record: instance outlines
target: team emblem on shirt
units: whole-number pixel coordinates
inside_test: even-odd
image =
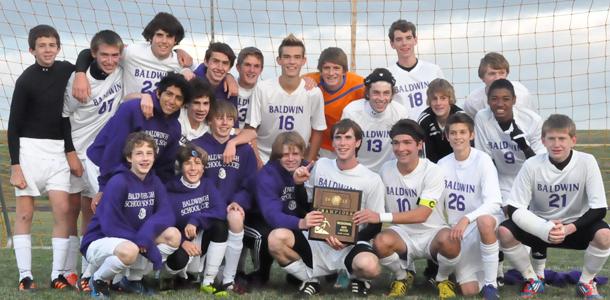
[[[220,168],[218,173],[218,177],[221,179],[225,179],[226,177],[226,170],[224,168]]]
[[[140,208],[139,212],[138,217],[141,221],[143,219],[146,217],[146,212],[145,208]]]
[[[291,211],[296,209],[297,205],[295,200],[290,200],[288,204],[288,209],[291,210]]]

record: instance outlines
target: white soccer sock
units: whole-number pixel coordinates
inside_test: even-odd
[[[485,285],[491,285],[497,288],[497,279],[496,281],[499,256],[498,258],[499,249],[499,245],[497,241],[495,243],[489,244],[480,243],[480,249],[482,258],[483,266],[484,273]]]
[[[203,257],[195,256],[197,257],[191,257],[191,259],[189,263],[187,264],[186,271],[187,273],[196,274],[200,273],[202,269],[201,267],[203,263]]]
[[[539,278],[545,278],[544,273],[545,268],[546,264],[546,258],[542,259],[532,258],[532,267],[534,271]]]
[[[81,256],[81,276],[85,278],[88,278],[92,276],[91,270],[89,270],[89,263],[86,258],[85,256]],[[83,242],[82,241],[82,236],[80,236],[79,239],[79,243]]]
[[[224,257],[227,246],[227,242],[217,243],[219,242],[210,242],[206,255],[207,256],[205,266],[204,273],[204,277],[202,282],[202,286],[212,284],[219,270],[219,266],[220,266]]]
[[[407,270],[403,269],[401,264],[399,255],[396,253],[394,253],[386,257],[380,259],[379,262],[381,265],[387,267],[395,276],[396,280],[402,280],[406,278],[407,276]]]
[[[591,245],[585,250],[584,260],[584,264],[581,276],[579,280],[580,282],[587,283],[594,279],[595,275],[601,271],[607,260],[610,253],[610,249],[600,249]]]
[[[437,261],[439,266],[438,271],[436,277],[436,281],[439,282],[446,280],[448,280],[449,275],[454,271],[455,267],[459,261],[460,257],[460,255],[454,258],[450,259],[446,257],[439,253],[437,255]]]
[[[31,234],[22,234],[20,235],[13,235],[13,242],[16,260],[17,265],[19,272],[19,280],[21,281],[23,278],[28,277],[33,278],[31,271],[32,258],[31,251]]]
[[[64,269],[68,274],[71,273],[78,274],[76,267],[78,263],[78,258],[81,257],[79,250],[80,246],[80,240],[78,236],[69,236],[69,249],[67,255],[65,264]]]
[[[106,258],[102,264],[98,269],[92,276],[92,280],[102,280],[107,281],[113,279],[114,276],[120,273],[128,267],[117,257],[113,255]]]
[[[243,230],[239,233],[234,233],[229,231],[228,235],[227,246],[225,254],[225,266],[223,272],[223,284],[229,283],[234,281],[235,276],[243,247],[243,240],[244,232]]]
[[[537,275],[534,271],[529,258],[530,257],[527,248],[525,248],[523,244],[519,244],[511,248],[503,248],[502,250],[504,253],[505,257],[522,275],[526,279],[537,279]]]
[[[170,245],[163,243],[161,243],[157,245],[157,247],[161,254],[162,258],[162,262],[164,262],[166,261],[168,256],[174,253],[178,248],[172,247]]]
[[[66,260],[68,253],[69,246],[70,240],[67,238],[52,238],[52,248],[53,258],[52,265],[51,280],[57,279],[56,278],[65,272],[65,268]]]
[[[312,272],[308,272],[308,268],[309,269],[302,259],[293,262],[283,267],[282,267],[286,272],[291,274],[293,275],[300,280],[305,282],[306,281],[310,281],[312,278],[310,274],[312,274]]]
[[[504,270],[503,272],[504,268],[503,269],[504,265],[504,261],[499,261],[498,264],[497,273],[497,277],[504,277]]]

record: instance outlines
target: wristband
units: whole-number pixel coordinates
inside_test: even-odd
[[[393,214],[391,213],[381,213],[379,214],[380,222],[383,223],[391,223],[393,220]]]

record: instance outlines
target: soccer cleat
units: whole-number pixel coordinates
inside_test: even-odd
[[[305,281],[307,282],[303,282],[298,292],[298,295],[303,296],[312,296],[318,294],[319,294],[321,287],[319,283],[314,281]]]
[[[443,280],[437,284],[437,286],[439,293],[439,299],[450,299],[456,297],[455,288],[455,284],[449,280]]]
[[[497,283],[498,287],[503,287],[505,285],[505,281],[504,276],[501,276],[497,277]]]
[[[69,273],[68,275],[64,276],[69,284],[72,286],[76,286],[77,283],[79,278],[78,279],[78,275],[74,273]]]
[[[59,276],[51,281],[50,286],[53,289],[57,289],[61,290],[72,287],[63,275],[59,275]]]
[[[371,286],[370,281],[366,280],[364,280],[352,279],[350,282],[350,286],[352,294],[358,296],[365,297],[367,296]]]
[[[603,295],[602,297],[598,292],[595,281],[592,280],[588,283],[578,282],[576,287],[577,289],[577,295],[582,297],[585,299],[603,299]]]
[[[127,279],[127,277],[123,277],[119,283],[118,284],[118,289],[122,292],[136,294],[145,294],[146,291],[144,286],[141,280],[136,280],[132,281]]]
[[[91,282],[90,289],[91,287],[91,296],[95,299],[106,299],[110,298],[110,290],[109,285],[106,281],[97,279]]]
[[[500,297],[497,288],[492,285],[488,284],[483,287],[481,292],[484,299],[487,300],[495,300],[500,299]]]
[[[522,290],[520,294],[521,298],[531,298],[538,294],[540,294],[544,292],[544,281],[540,279],[535,279],[531,278],[526,281]]]
[[[25,277],[19,282],[18,289],[20,291],[32,291],[36,289],[37,287],[35,283],[31,277]]]
[[[77,280],[76,287],[79,291],[88,293],[91,292],[91,288],[89,284],[90,280],[90,277],[81,277],[78,281]]]
[[[414,276],[411,272],[407,272],[407,276],[405,279],[399,280],[395,280],[392,282],[389,294],[386,296],[391,297],[402,297],[407,295],[408,291],[413,284],[414,280]]]
[[[215,294],[218,290],[213,284],[209,284],[205,285],[202,284],[200,287],[200,291],[205,293],[208,294]]]

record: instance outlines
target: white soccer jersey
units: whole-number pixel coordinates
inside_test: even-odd
[[[422,112],[426,107],[427,94],[426,93],[429,83],[436,78],[445,78],[443,73],[438,65],[422,60],[418,60],[417,65],[410,72],[403,69],[396,63],[387,68],[393,75],[396,80],[395,93],[393,100],[404,105],[408,112],[408,118],[416,121]]]
[[[164,59],[158,59],[152,52],[150,44],[144,43],[131,44],[123,50],[123,57],[121,63],[124,69],[124,96],[133,93],[141,93],[154,91],[158,82],[169,72],[174,72],[179,73],[182,69],[178,61],[177,55],[173,51],[169,57]]]
[[[181,146],[182,145],[186,144],[186,143],[202,136],[209,131],[209,127],[205,121],[199,124],[198,128],[194,129],[191,127],[190,122],[188,118],[187,107],[182,107],[180,113],[178,120],[180,124],[181,130],[181,137],[179,142]]]
[[[501,129],[490,108],[489,107],[480,111],[475,118],[475,147],[488,154],[494,162],[498,172],[498,176],[503,199],[505,200],[509,195],[515,177],[521,168],[525,160],[525,154],[518,147],[516,142],[512,141],[511,137]],[[517,126],[525,133],[527,142],[535,153],[545,153],[546,149],[541,142],[541,133],[542,121],[541,117],[531,110],[514,106],[513,109],[513,116]]]
[[[73,73],[68,82],[64,98],[63,117],[69,117],[71,126],[73,143],[78,156],[82,159],[86,159],[86,150],[93,142],[98,133],[115,113],[122,100],[123,92],[123,84],[122,80],[123,72],[122,68],[118,67],[112,74],[109,74],[105,80],[98,80],[92,77],[89,68],[86,73],[91,90],[91,95],[90,100],[86,103],[82,103],[72,97],[72,88],[75,74]]]
[[[380,170],[380,174],[386,189],[385,194],[385,203],[386,211],[393,213],[405,212],[416,209],[420,198],[436,201],[436,205],[431,214],[425,222],[417,224],[397,224],[410,234],[420,234],[428,232],[432,229],[437,229],[445,226],[446,222],[443,216],[442,207],[442,196],[444,188],[444,175],[442,169],[437,165],[425,158],[420,158],[417,167],[409,174],[403,175],[398,171],[396,159],[386,162]]]
[[[572,223],[590,209],[607,208],[607,202],[601,173],[595,158],[589,154],[573,150],[571,159],[567,166],[562,170],[557,169],[549,160],[548,153],[540,154],[527,160],[516,178],[507,204],[517,208],[528,209],[545,220],[561,220],[563,224]]]
[[[272,144],[277,135],[282,132],[293,131],[298,133],[302,136],[306,143],[308,143],[311,135],[311,129],[321,131],[326,130],[326,125],[324,113],[324,102],[322,94],[319,88],[315,88],[308,91],[304,89],[305,83],[302,79],[298,88],[289,95],[280,85],[278,77],[271,79],[262,81],[257,84],[252,94],[250,106],[247,113],[246,123],[257,129],[257,144],[260,154],[261,159],[264,163],[269,159]]]
[[[340,170],[337,165],[335,159],[320,158],[315,164],[311,172],[310,178],[305,184],[310,199],[312,199],[314,187],[320,187],[335,188],[362,191],[361,210],[366,208],[379,213],[385,212],[384,207],[384,202],[383,183],[379,175],[373,172],[361,164],[349,170]],[[364,226],[360,226],[360,231]]]
[[[487,103],[488,98],[486,94],[485,86],[483,85],[470,93],[466,99],[464,103],[464,111],[470,116],[474,119],[477,112],[485,108],[489,107]],[[536,110],[530,100],[530,94],[527,88],[523,85],[517,81],[511,81],[512,85],[513,84],[516,96],[516,106]]]
[[[247,89],[240,86],[239,85],[239,89],[237,101],[237,108],[238,114],[239,128],[244,128],[245,123],[248,109],[252,93],[254,89],[255,88]]]
[[[443,196],[449,224],[454,226],[464,215],[472,222],[482,215],[500,215],[502,202],[497,173],[496,169],[490,157],[485,153],[472,147],[469,157],[463,161],[456,160],[454,153],[450,154],[439,160],[438,165],[443,169],[445,176],[444,185],[445,191]]]

